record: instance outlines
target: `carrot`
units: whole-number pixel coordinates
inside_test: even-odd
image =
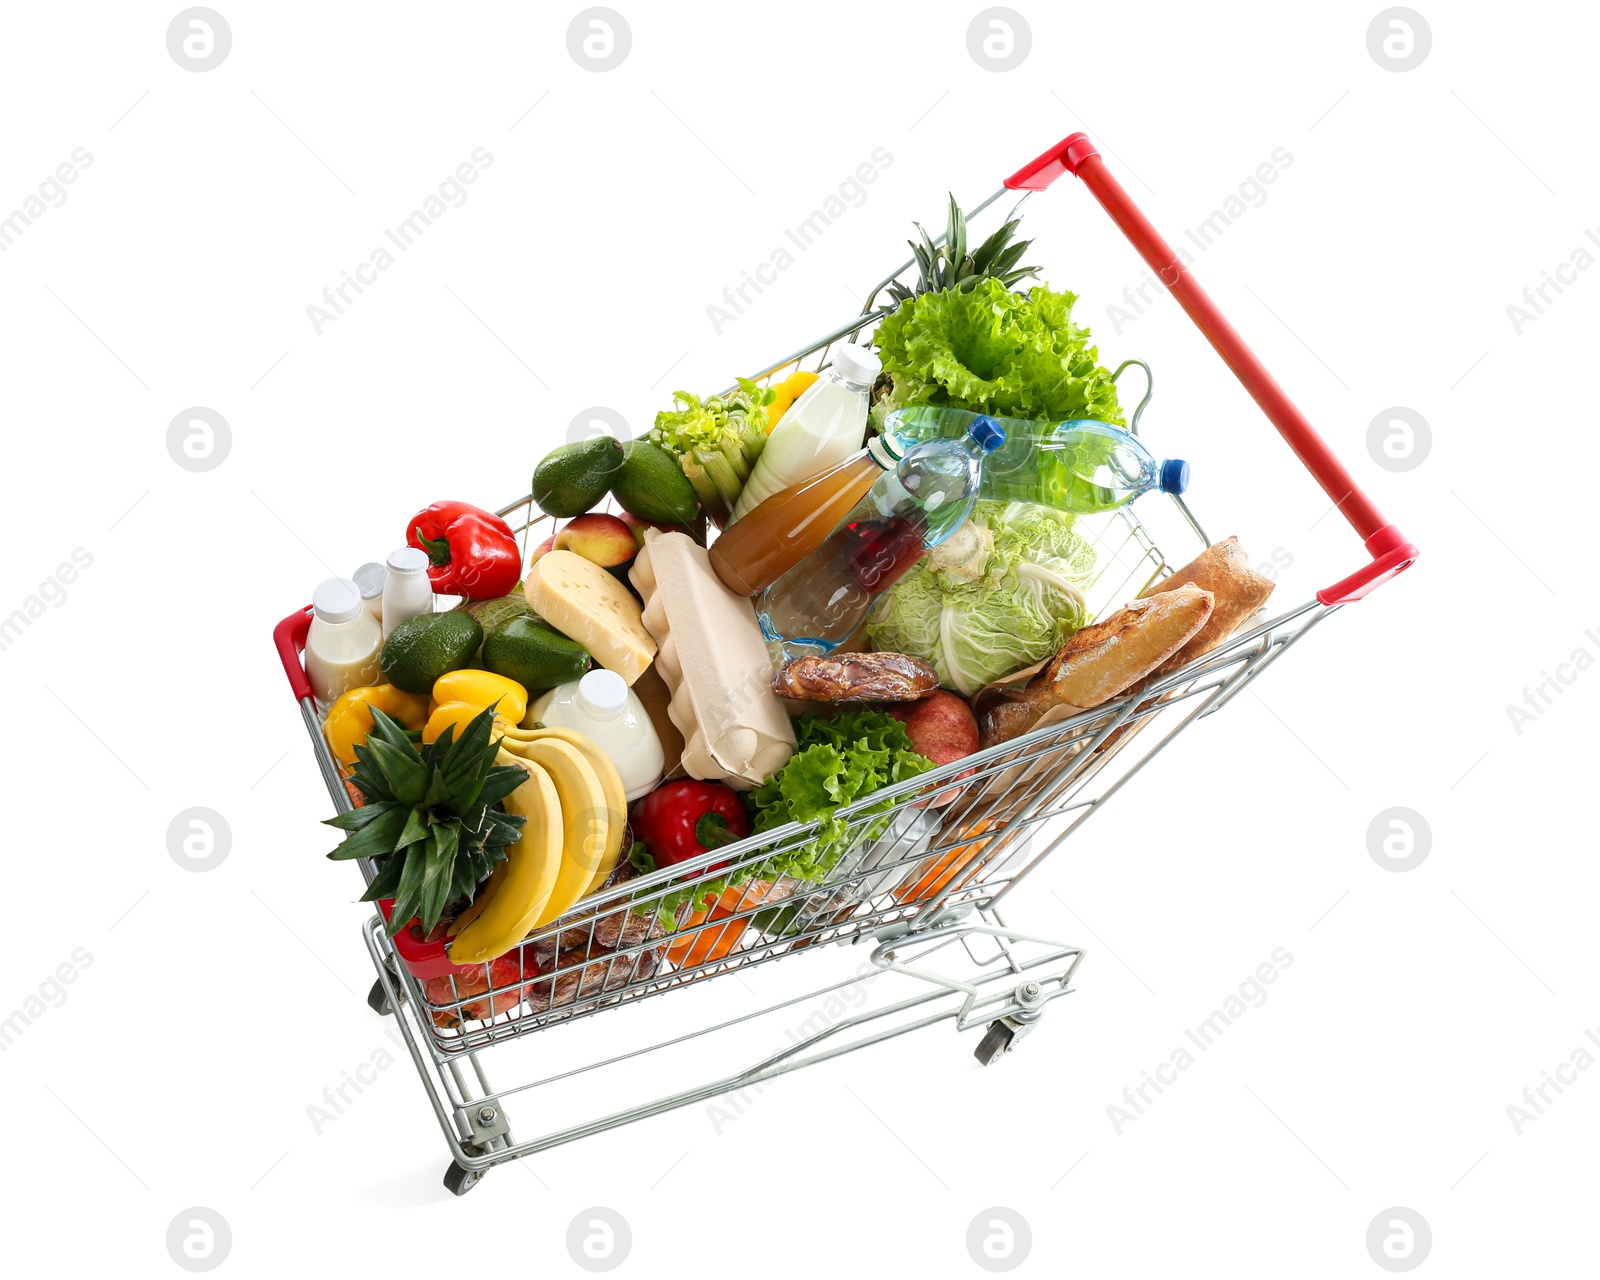
[[[667,947],[667,959],[677,968],[692,968],[723,959],[733,950],[749,922],[749,916],[717,927],[713,922],[726,919],[765,900],[771,886],[759,881],[725,889],[709,911],[696,911],[679,931],[682,936]],[[695,932],[696,926],[711,924]]]
[[[893,894],[897,901],[904,903],[920,902],[935,897],[947,887],[967,865],[977,859],[994,837],[990,836],[953,847],[937,857],[924,862],[915,869],[912,876],[895,888]],[[1003,827],[1003,823],[981,818],[960,832],[960,838],[974,837],[991,828]]]

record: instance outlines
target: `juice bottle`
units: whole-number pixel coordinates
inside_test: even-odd
[[[755,606],[768,647],[780,649],[783,660],[828,653],[851,638],[866,619],[876,602],[924,553],[954,532],[969,516],[981,486],[985,457],[1004,444],[1005,431],[990,418],[978,417],[961,440],[932,439],[909,449],[893,470],[882,473],[869,492],[808,557],[795,565],[763,591]]]
[[[772,494],[721,534],[709,547],[709,559],[720,580],[732,591],[754,597],[816,549],[871,488],[882,472],[893,468],[903,454],[893,436],[880,436],[852,457],[820,475]]]

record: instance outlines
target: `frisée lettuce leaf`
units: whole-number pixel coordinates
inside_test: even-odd
[[[885,800],[847,819],[836,816],[834,810],[861,799],[883,787],[909,779],[931,768],[933,763],[912,749],[903,723],[883,711],[865,708],[840,711],[830,718],[808,716],[796,720],[798,748],[787,764],[746,798],[757,834],[789,823],[823,820],[813,839],[798,847],[775,854],[763,866],[762,875],[772,878],[785,874],[804,881],[821,881],[853,844],[880,835],[897,800]],[[885,814],[863,823],[865,814]]]
[[[1089,331],[1070,320],[1076,295],[1037,286],[1025,293],[1011,292],[995,278],[985,278],[968,290],[931,291],[906,300],[878,325],[875,336],[884,370],[891,378],[891,391],[876,407],[877,418],[891,409],[914,404],[946,405],[1002,416],[1040,420],[1094,419],[1124,425],[1115,385],[1090,342]]]
[[[639,914],[655,912],[663,929],[674,932],[680,925],[686,904],[715,902],[724,890],[757,879],[775,881],[787,876],[806,882],[822,882],[851,848],[881,836],[903,798],[886,799],[844,819],[834,811],[891,784],[902,782],[934,767],[930,760],[912,750],[904,725],[886,712],[865,708],[841,709],[831,717],[808,715],[796,719],[797,750],[780,770],[744,797],[756,835],[790,823],[820,821],[817,832],[794,847],[773,852],[760,862],[747,862],[717,877],[699,878],[668,891],[651,890],[633,910]],[[655,862],[642,844],[635,844],[628,858],[640,872],[655,871]]]

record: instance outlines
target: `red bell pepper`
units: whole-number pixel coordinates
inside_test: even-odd
[[[633,808],[631,823],[634,838],[644,843],[658,868],[677,864],[751,834],[751,822],[738,793],[721,784],[685,779],[664,784],[638,801]],[[711,876],[728,864],[719,862],[706,868],[704,875]]]
[[[514,589],[521,576],[522,555],[514,533],[503,519],[468,503],[448,501],[436,503],[419,513],[408,523],[407,544],[427,552],[431,562],[428,573],[434,592],[477,599],[491,599],[505,595]]]

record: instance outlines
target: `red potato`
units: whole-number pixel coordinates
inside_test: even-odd
[[[965,700],[941,688],[910,703],[885,704],[884,709],[904,724],[913,750],[933,761],[934,765],[945,765],[973,753],[979,749],[979,733],[976,717]],[[942,793],[930,802],[931,807],[942,807],[954,801],[960,793],[960,788],[953,788]],[[958,780],[972,775],[974,769],[958,774]]]
[[[590,513],[570,519],[554,536],[553,549],[570,551],[603,568],[612,569],[631,561],[638,550],[633,531],[621,518],[605,513]]]

